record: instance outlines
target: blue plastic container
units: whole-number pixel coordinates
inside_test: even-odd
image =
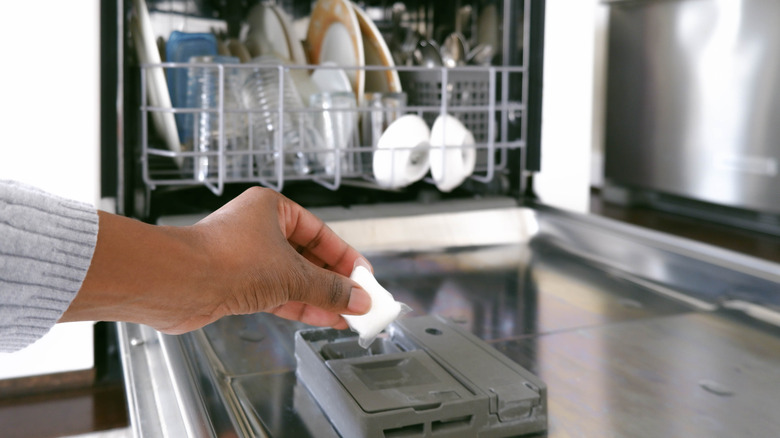
[[[210,56],[217,55],[217,39],[212,33],[187,33],[173,30],[166,44],[166,62],[189,62],[190,58],[197,56]],[[186,108],[187,100],[188,69],[185,67],[167,68],[167,80],[173,108]],[[176,114],[177,129],[181,143],[186,144],[191,141],[193,136],[191,123],[187,123],[187,114]]]

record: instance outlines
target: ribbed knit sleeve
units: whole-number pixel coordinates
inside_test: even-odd
[[[34,342],[48,332],[66,310],[78,291],[86,275],[97,242],[98,218],[96,209],[90,205],[57,197],[32,187],[17,182],[0,180],[0,351],[6,352],[18,350]]]

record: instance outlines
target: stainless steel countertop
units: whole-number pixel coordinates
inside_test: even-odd
[[[413,307],[412,315],[435,314],[451,318],[544,380],[548,388],[550,437],[586,436],[647,437],[670,436],[771,436],[780,430],[780,419],[773,415],[780,407],[780,333],[777,315],[780,266],[700,244],[598,218],[569,214],[541,207],[536,209],[512,208],[389,219],[333,222],[334,228],[370,256],[380,282],[398,298]],[[296,383],[293,332],[305,326],[263,314],[225,318],[193,334],[176,337],[160,335],[150,329],[132,324],[120,324],[133,427],[139,436],[165,436],[183,432],[190,436],[337,436],[304,388]],[[386,233],[377,238],[377,230],[407,229],[414,224],[425,230],[417,240]],[[458,242],[444,247],[430,242]]]

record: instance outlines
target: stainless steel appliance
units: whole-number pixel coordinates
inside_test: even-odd
[[[242,155],[221,147],[214,151],[166,151],[164,137],[154,131],[152,114],[177,111],[148,104],[144,90],[154,65],[135,61],[128,32],[120,31],[120,104],[120,191],[125,214],[168,225],[192,223],[248,184],[269,184],[305,204],[373,262],[378,279],[399,300],[411,305],[413,316],[438,315],[477,337],[540,378],[547,386],[548,436],[737,436],[773,434],[780,425],[774,413],[780,388],[779,268],[772,263],[603,219],[554,210],[534,202],[532,179],[538,168],[544,1],[462,1],[443,11],[439,2],[405,2],[407,14],[399,20],[435,37],[437,24],[453,23],[453,10],[495,8],[502,50],[489,66],[367,68],[363,69],[439,75],[430,85],[441,90],[436,105],[410,97],[409,110],[427,117],[450,111],[486,128],[476,139],[477,161],[475,176],[451,193],[439,192],[430,179],[397,190],[380,187],[367,166],[328,179],[276,163],[274,174],[255,173],[253,180],[232,174],[220,165],[205,177],[175,162],[192,158]],[[166,336],[138,324],[118,324],[133,432],[138,436],[339,436],[319,402],[296,378],[295,333],[305,326],[263,314],[226,317],[200,330],[181,336]],[[152,13],[190,18],[217,17],[239,26],[251,4],[227,10],[211,3],[149,2]],[[466,415],[441,423],[385,431],[385,436],[464,436]],[[393,24],[393,5],[379,1],[362,3],[381,27]],[[311,12],[310,2],[279,2],[294,19]],[[487,80],[484,93],[457,81],[470,74]],[[120,3],[117,13],[120,30],[134,10]],[[163,64],[167,70],[202,66]],[[481,92],[487,100],[481,103],[473,99]],[[373,146],[354,152],[373,154]]]
[[[780,231],[780,193],[776,189],[780,181],[780,129],[774,121],[779,110],[777,49],[780,44],[780,34],[770,18],[780,13],[780,4],[764,0],[725,1],[609,1],[609,45],[608,49],[605,163],[606,192],[617,202],[629,195],[636,201],[645,201],[657,206],[685,213],[702,215],[734,224],[776,233]]]

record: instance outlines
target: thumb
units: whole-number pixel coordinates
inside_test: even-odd
[[[370,311],[372,301],[370,295],[354,281],[349,278],[329,270],[312,265],[309,266],[307,286],[301,289],[294,300],[308,304],[339,314],[352,314],[359,315]]]

